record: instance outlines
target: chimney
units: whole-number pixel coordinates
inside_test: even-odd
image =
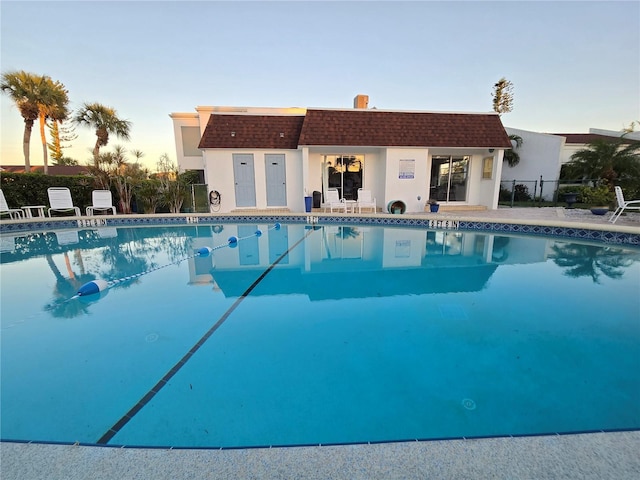
[[[358,94],[354,99],[354,108],[357,109],[367,109],[368,107],[369,98],[368,95],[366,95]]]

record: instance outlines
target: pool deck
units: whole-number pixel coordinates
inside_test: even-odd
[[[410,479],[440,478],[545,479],[570,478],[593,479],[640,479],[640,431],[452,440],[328,446],[215,450],[211,449],[148,449],[17,443],[7,442],[0,443],[0,476],[1,480],[160,479]],[[607,222],[608,216],[596,216],[585,210],[549,207],[545,208],[501,208],[494,211],[450,212],[438,214],[411,213],[407,215],[438,215],[442,217],[484,219],[489,221],[522,222],[544,225],[567,225],[638,232],[640,228],[640,214],[630,213],[622,217],[612,226]]]
[[[640,431],[627,432],[478,439],[335,446],[223,450],[189,449],[182,450],[93,447],[67,445],[1,444],[2,480],[167,479],[352,479],[469,479],[551,479],[566,478],[623,480],[640,478]]]

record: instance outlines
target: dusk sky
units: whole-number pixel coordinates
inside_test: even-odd
[[[119,144],[145,152],[144,164],[152,169],[163,152],[176,162],[171,112],[194,112],[198,105],[351,108],[356,94],[369,94],[369,107],[401,110],[483,112],[492,111],[492,87],[503,76],[514,84],[514,109],[502,117],[504,126],[551,133],[586,132],[591,128],[619,130],[640,118],[640,1],[547,1],[449,1],[445,2],[303,1],[218,1],[106,1],[1,1],[1,73],[17,70],[48,75],[66,85],[74,111],[84,102],[98,102],[116,109],[120,117],[132,121],[131,140],[125,143],[112,136],[104,152]],[[24,164],[22,149],[23,120],[9,97],[1,95],[1,164]],[[96,134],[87,128],[76,127],[77,138],[65,153],[84,164],[90,160]],[[31,138],[31,164],[42,165],[42,152],[37,124]]]

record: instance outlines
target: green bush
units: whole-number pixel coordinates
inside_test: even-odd
[[[49,205],[47,191],[48,187],[68,187],[75,205],[79,207],[82,211],[91,204],[91,193],[94,188],[93,178],[85,175],[73,176],[52,176],[39,173],[1,173],[0,178],[0,184],[8,204],[12,208],[18,208],[29,205]]]
[[[606,185],[602,185],[596,188],[591,188],[583,192],[583,203],[589,204],[593,206],[608,206],[612,204],[616,195]]]
[[[530,201],[532,198],[530,194],[527,186],[523,184],[516,184],[514,188],[514,201]]]
[[[557,195],[558,201],[563,201],[566,193],[577,193],[577,203],[588,203],[583,200],[588,197],[589,191],[594,188],[586,185],[580,185],[576,186],[571,186],[559,187]]]
[[[564,194],[572,192],[577,194],[577,203],[595,206],[607,206],[612,204],[614,200],[614,193],[605,185],[601,185],[595,188],[587,185],[581,185],[579,186],[569,186],[561,187],[558,191],[558,200],[563,201]]]

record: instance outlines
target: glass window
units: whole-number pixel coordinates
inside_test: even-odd
[[[491,179],[493,175],[493,157],[485,157],[483,161],[483,179]]]
[[[181,126],[182,141],[183,151],[184,156],[202,156],[202,151],[198,147],[201,138],[200,133],[200,127],[193,127]]]

